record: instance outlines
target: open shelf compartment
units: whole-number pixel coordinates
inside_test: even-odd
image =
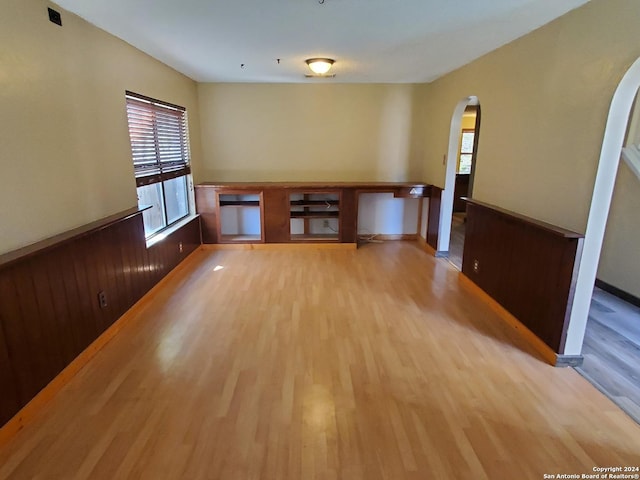
[[[218,195],[219,217],[219,239],[220,243],[250,243],[263,242],[264,240],[262,221],[262,196],[260,192],[250,192],[246,193],[222,193]]]
[[[290,194],[289,202],[290,208],[290,240],[296,242],[340,242],[339,230],[340,220],[340,192],[297,192]]]

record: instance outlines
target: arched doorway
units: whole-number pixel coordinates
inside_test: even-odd
[[[640,87],[640,57],[634,63],[625,74],[617,88],[612,100],[606,125],[588,219],[571,314],[566,336],[564,355],[581,355],[582,347],[596,275],[617,173],[628,122],[635,97]]]
[[[463,99],[456,105],[451,119],[449,141],[446,162],[445,187],[442,193],[437,249],[436,256],[448,256],[450,249],[453,217],[456,203],[456,196],[471,196],[476,169],[475,161],[477,153],[480,123],[480,106],[478,98],[474,96],[470,96]],[[465,113],[469,114],[473,109],[473,128],[464,129]],[[471,145],[465,137],[465,133],[471,133],[470,129],[474,131],[470,137]],[[470,165],[467,166],[463,156],[470,156]],[[466,192],[463,184],[462,190],[460,184],[467,181]],[[471,152],[467,151],[470,145]]]

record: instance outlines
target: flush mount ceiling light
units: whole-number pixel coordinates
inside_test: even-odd
[[[330,69],[335,62],[335,60],[327,58],[312,58],[305,61],[305,62],[316,76],[329,76],[327,74]]]

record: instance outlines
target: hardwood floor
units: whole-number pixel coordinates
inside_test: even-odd
[[[576,370],[614,402],[640,425],[640,308],[626,302],[599,288],[595,287],[583,346],[584,364]],[[456,268],[461,269],[465,234],[464,214],[453,213],[449,255],[448,259]]]
[[[466,213],[454,213],[452,217],[451,235],[450,238],[449,254],[448,259],[458,270],[462,271],[462,264],[466,226],[465,219]]]
[[[545,473],[591,474],[594,466],[640,465],[640,427],[575,371],[548,366],[478,298],[459,282],[459,273],[447,261],[429,256],[411,242],[384,242],[355,250],[201,251],[191,256],[186,266],[170,277],[110,343],[54,398],[45,411],[0,450],[0,478],[5,479],[394,479],[541,479]]]
[[[584,364],[576,369],[608,396],[640,424],[640,308],[630,304],[598,288],[595,287],[583,346]]]

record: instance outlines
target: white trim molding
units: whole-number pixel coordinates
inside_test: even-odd
[[[444,189],[442,193],[439,226],[437,252],[445,253],[449,251],[450,238],[455,186],[456,170],[459,147],[460,132],[462,128],[462,117],[467,106],[472,105],[480,105],[477,96],[469,96],[459,101],[455,108],[451,119],[448,150],[446,160],[445,183]]]
[[[633,64],[625,74],[615,92],[611,104],[605,130],[586,229],[584,244],[578,275],[573,305],[567,332],[564,355],[580,355],[582,347],[590,305],[612,197],[630,112],[637,92],[640,87],[640,57]],[[636,164],[633,160],[630,165],[633,169]]]

